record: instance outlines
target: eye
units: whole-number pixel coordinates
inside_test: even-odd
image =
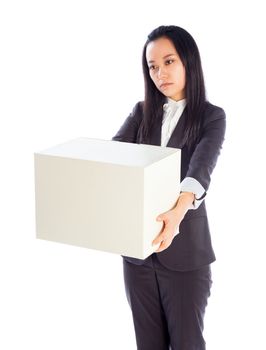
[[[149,68],[150,70],[154,70],[155,68],[154,64],[153,66],[152,64]]]
[[[166,61],[166,64],[170,64],[174,62],[174,60],[172,59],[170,59]]]

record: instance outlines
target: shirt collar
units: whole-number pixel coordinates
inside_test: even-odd
[[[164,111],[167,111],[169,109],[176,111],[179,107],[185,108],[186,104],[186,100],[185,98],[178,101],[176,101],[168,97],[167,96],[166,102],[163,106]]]

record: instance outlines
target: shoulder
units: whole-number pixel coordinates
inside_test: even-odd
[[[143,113],[143,109],[144,101],[138,101],[134,106],[132,112],[133,113]]]
[[[133,107],[129,116],[130,119],[132,119],[137,122],[140,123],[143,118],[143,101],[138,101]]]
[[[224,109],[220,107],[210,103],[211,102],[206,101],[204,111],[204,124],[217,120],[226,118],[226,115]]]

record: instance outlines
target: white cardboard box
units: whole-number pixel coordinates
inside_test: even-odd
[[[34,154],[35,172],[36,233],[38,238],[139,258],[144,259],[156,250],[158,246],[152,247],[151,242],[159,233],[163,224],[155,220],[158,215],[172,208],[176,201],[179,193],[180,175],[180,164],[181,150],[174,148],[86,138],[78,138]]]

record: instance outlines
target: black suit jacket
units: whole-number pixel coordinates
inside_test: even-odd
[[[205,188],[205,196],[209,187],[211,178],[211,174],[216,164],[224,140],[225,128],[225,114],[222,108],[218,107],[206,102],[203,125],[201,135],[198,142],[189,150],[187,146],[182,144],[182,138],[186,115],[186,108],[181,116],[167,144],[168,147],[181,148],[181,181],[186,177],[193,177]],[[180,233],[173,240],[170,246],[162,252],[156,253],[161,263],[168,268],[172,270],[184,271],[196,269],[200,267],[215,261],[215,255],[212,246],[205,203],[204,200],[197,210],[188,210],[179,227]],[[140,143],[140,134],[139,129],[143,116],[143,102],[138,102],[124,122],[112,140],[135,143]],[[161,145],[161,140],[162,114],[160,120],[157,120],[152,130],[150,145]],[[144,260],[123,256],[126,260],[139,265],[143,264]]]

